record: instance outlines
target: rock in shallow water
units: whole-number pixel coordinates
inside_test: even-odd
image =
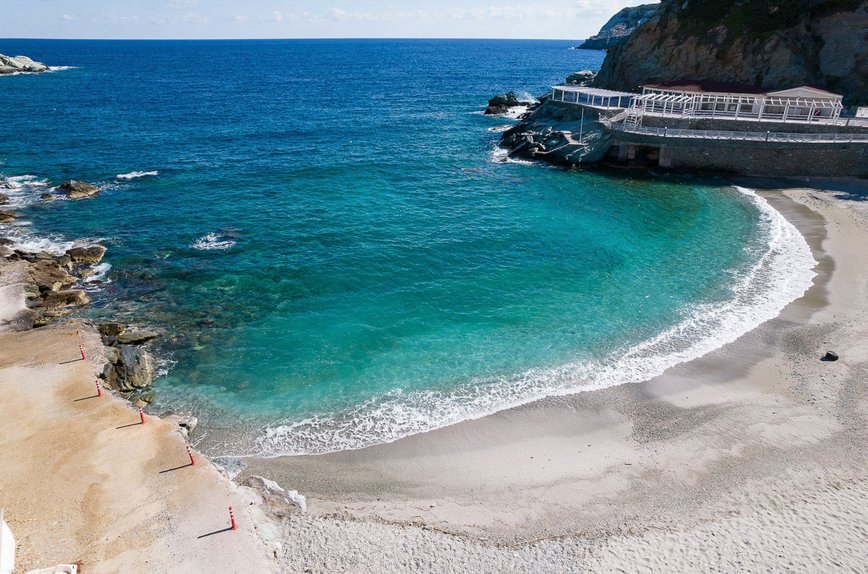
[[[140,344],[157,337],[158,333],[154,331],[131,331],[120,333],[117,337],[117,341],[119,344],[130,345],[135,345]]]
[[[50,291],[45,294],[41,302],[38,306],[42,309],[46,310],[59,309],[64,307],[84,305],[89,304],[90,300],[88,296],[83,290],[77,289]]]
[[[106,251],[105,247],[101,245],[90,245],[92,246],[80,247],[75,247],[70,249],[65,253],[73,262],[94,265],[101,261]]]
[[[59,188],[66,193],[69,199],[78,199],[91,197],[99,193],[100,188],[87,183],[76,180],[68,180],[59,186]]]
[[[489,100],[487,109],[485,110],[485,114],[490,115],[505,114],[510,108],[522,105],[513,92],[508,92],[494,97]]]
[[[20,56],[12,57],[0,54],[0,74],[8,74],[25,72],[32,73],[46,72],[49,68],[44,64],[33,60],[26,56]]]

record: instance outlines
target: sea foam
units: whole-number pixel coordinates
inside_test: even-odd
[[[230,249],[236,245],[236,241],[235,241],[217,233],[208,233],[208,234],[200,238],[190,246],[194,249],[201,250],[226,250]]]
[[[753,267],[746,273],[737,277],[731,288],[731,296],[727,301],[695,305],[681,322],[650,339],[595,361],[569,363],[556,368],[536,369],[496,379],[474,379],[450,391],[423,391],[405,392],[397,389],[373,398],[349,410],[322,414],[266,429],[257,440],[257,456],[316,454],[359,448],[394,441],[406,436],[481,417],[547,397],[567,395],[629,383],[640,383],[660,375],[670,367],[698,358],[733,341],[779,314],[786,305],[802,296],[812,284],[816,262],[807,243],[795,227],[752,190],[736,187],[738,191],[746,195],[759,211],[759,228],[765,241],[757,253]]]
[[[133,171],[133,172],[122,174],[117,175],[116,178],[120,180],[130,180],[143,177],[156,176],[160,173],[157,171]]]

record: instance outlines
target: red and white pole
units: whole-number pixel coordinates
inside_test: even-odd
[[[237,526],[232,508],[233,507],[229,506],[229,512],[231,524],[231,530],[237,530]]]
[[[82,344],[79,345],[81,356],[81,360],[86,360],[86,355]]]
[[[145,424],[145,420],[144,415],[142,409],[142,407],[138,407],[138,411],[140,415],[140,418],[141,424]]]
[[[102,395],[102,387],[99,379],[96,379],[97,397],[101,397]]]
[[[192,447],[188,444],[186,446],[186,450],[189,456],[191,465],[195,465],[195,462],[192,451]]]

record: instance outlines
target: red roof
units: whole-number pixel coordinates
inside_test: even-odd
[[[758,86],[733,82],[724,82],[705,80],[678,80],[669,82],[660,82],[652,84],[644,84],[644,88],[692,92],[732,93],[755,94],[765,94],[768,90]]]

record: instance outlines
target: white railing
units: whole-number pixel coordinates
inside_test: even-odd
[[[780,113],[765,111],[761,114],[749,111],[738,111],[706,110],[685,108],[673,111],[671,108],[664,111],[662,105],[649,106],[639,109],[639,115],[672,118],[703,119],[712,119],[783,123],[807,123],[840,126],[857,126],[868,127],[868,119],[862,118],[831,118],[818,115],[812,115],[796,112]]]
[[[622,132],[676,138],[747,141],[786,142],[811,143],[868,143],[868,133],[787,133],[766,131],[766,132],[727,131],[717,130],[693,130],[650,127],[620,124],[611,124],[612,129]]]

